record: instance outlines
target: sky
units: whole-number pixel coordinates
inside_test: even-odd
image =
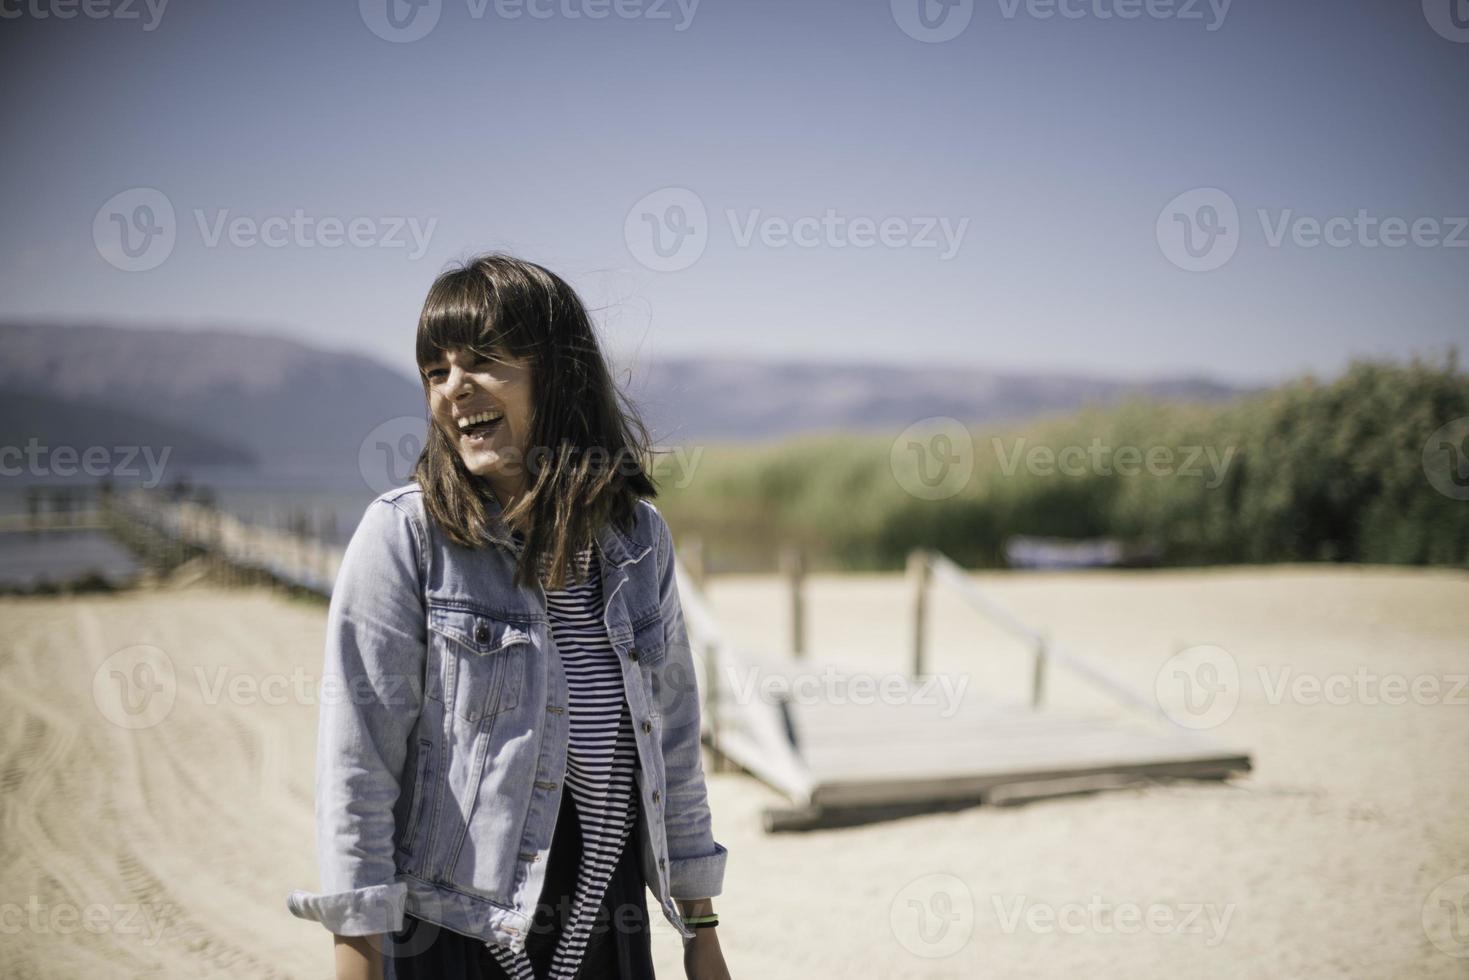
[[[1339,371],[1354,357],[1437,357],[1469,336],[1469,0],[808,0],[362,0],[358,3],[0,0],[5,221],[0,222],[0,317],[255,331],[366,354],[411,371],[413,326],[430,282],[449,265],[486,250],[507,250],[565,275],[594,309],[611,353],[623,359],[697,355],[1077,372],[1128,379],[1188,374],[1250,384]]]

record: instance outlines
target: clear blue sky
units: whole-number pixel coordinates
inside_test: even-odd
[[[1353,355],[1433,355],[1469,335],[1469,248],[1420,243],[1457,234],[1452,218],[1469,215],[1469,46],[1434,30],[1431,0],[1235,0],[1226,10],[1190,1],[1062,0],[1071,16],[1046,16],[1046,0],[975,0],[948,11],[971,19],[954,38],[934,44],[910,37],[919,0],[784,2],[717,0],[617,0],[541,0],[533,17],[519,0],[436,0],[438,22],[407,44],[384,40],[384,2],[169,3],[153,28],[140,0],[137,19],[54,18],[55,0],[6,0],[0,35],[6,186],[0,234],[0,316],[255,328],[410,365],[412,328],[427,285],[446,262],[488,248],[509,249],[566,274],[600,310],[608,341],[620,356],[719,354],[1075,370],[1130,377],[1189,372],[1248,382],[1339,370]],[[1163,210],[1177,195],[1217,187],[1239,211],[1234,253],[1211,271],[1188,271],[1171,260],[1157,230],[1182,227]],[[118,269],[103,254],[108,199],[134,188],[156,188],[175,210],[173,250],[147,272]],[[671,272],[648,267],[635,203],[664,188],[687,188],[704,209],[702,254]],[[284,247],[206,241],[221,212],[258,224],[299,210],[310,220],[364,221],[363,246],[322,247],[319,233],[287,234]],[[1370,221],[1436,219],[1418,244],[1370,247],[1375,231],[1343,230],[1345,248],[1269,237],[1282,219],[1354,217],[1363,210]],[[890,245],[854,246],[850,222],[893,220]],[[837,230],[805,224],[807,246],[781,241],[779,223],[830,215]],[[397,217],[433,229],[420,256]],[[947,259],[941,228],[964,232]],[[120,221],[138,219],[135,198],[123,198]]]

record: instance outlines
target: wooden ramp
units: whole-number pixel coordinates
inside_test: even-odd
[[[781,791],[791,804],[765,812],[768,831],[836,826],[985,803],[1001,804],[1129,786],[1165,778],[1219,779],[1250,770],[1250,755],[1171,722],[1157,706],[1116,683],[1103,670],[1068,652],[1037,643],[1036,696],[1031,704],[1007,703],[924,676],[895,685],[896,676],[862,689],[847,682],[852,675],[826,662],[756,660],[738,655],[723,640],[695,584],[681,578],[680,591],[692,643],[699,649],[706,737],[717,753]],[[1124,720],[1090,719],[1042,708],[1038,702],[1046,663],[1069,668],[1125,705],[1130,713]],[[973,588],[962,572],[935,555],[931,572],[961,588]],[[985,596],[986,614],[1010,628],[1035,636]]]

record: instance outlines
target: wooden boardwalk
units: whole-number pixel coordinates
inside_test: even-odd
[[[1038,644],[1035,698],[1031,704],[1004,702],[964,689],[958,698],[943,695],[927,676],[894,686],[895,677],[859,690],[848,681],[864,672],[844,672],[827,662],[741,658],[723,640],[695,583],[684,576],[679,585],[691,637],[702,652],[705,729],[719,753],[783,793],[790,806],[768,810],[764,819],[768,830],[818,828],[984,803],[993,804],[1122,787],[1161,778],[1219,779],[1250,770],[1250,755],[1174,724],[1153,704],[1116,683],[1104,671],[1069,652]],[[1122,722],[1088,719],[1041,707],[1039,697],[1045,664],[1067,668],[1111,695],[1131,712]],[[1035,635],[985,596],[986,614],[1029,640]],[[819,674],[823,682],[810,688],[826,696],[814,697],[794,680]],[[964,578],[954,567],[937,566],[941,579]],[[774,699],[754,694],[773,690],[800,695]]]

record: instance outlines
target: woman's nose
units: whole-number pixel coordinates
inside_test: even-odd
[[[468,396],[471,390],[468,373],[457,366],[451,366],[446,381],[450,396],[455,399],[459,399]]]

